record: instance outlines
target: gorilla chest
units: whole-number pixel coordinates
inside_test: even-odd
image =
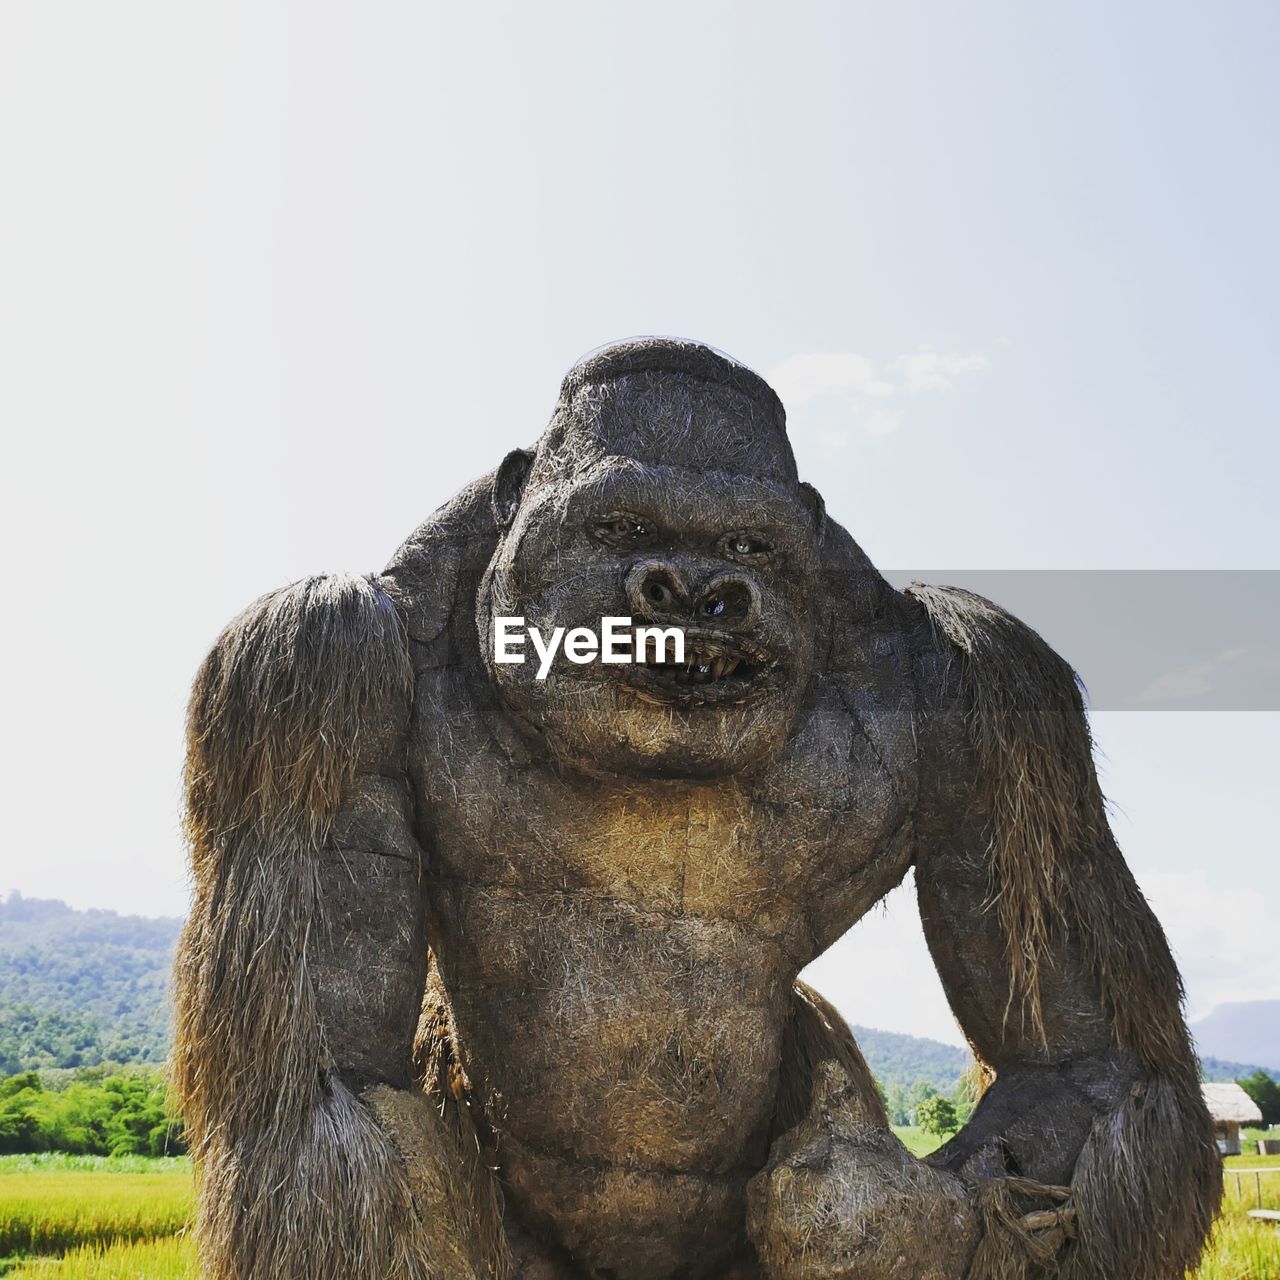
[[[858,693],[830,677],[816,683],[791,737],[766,770],[750,778],[714,779],[595,778],[559,770],[534,755],[527,741],[474,705],[456,679],[442,671],[421,683],[412,768],[419,795],[431,880],[523,899],[537,918],[572,913],[581,903],[605,904],[660,927],[672,919],[699,918],[740,927],[805,963],[812,953],[814,893],[845,898],[860,874],[891,857],[913,801],[910,716],[886,700],[857,706]]]

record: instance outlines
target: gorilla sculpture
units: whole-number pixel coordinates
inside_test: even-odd
[[[755,373],[701,344],[650,339],[607,347],[570,370],[546,433],[429,518],[377,576],[311,578],[260,599],[226,629],[199,673],[190,710],[187,797],[196,897],[178,956],[176,1079],[201,1171],[199,1232],[205,1275],[220,1280],[424,1280],[428,1278],[868,1280],[1169,1280],[1196,1262],[1222,1183],[1168,947],[1109,833],[1074,673],[1038,636],[992,604],[955,588],[892,589],[796,473],[780,401]],[[970,1123],[932,1158],[918,1162],[897,1142],[848,1027],[797,975],[914,868],[926,934],[952,1006],[981,1066],[985,1091]],[[519,617],[548,631],[618,615],[682,629],[688,661],[617,666],[494,662],[494,617]]]

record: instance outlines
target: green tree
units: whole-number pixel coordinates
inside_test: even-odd
[[[906,1096],[906,1087],[899,1083],[891,1083],[884,1092],[884,1097],[889,1120],[892,1125],[905,1125],[909,1123],[908,1108]]]
[[[65,1088],[45,1090],[32,1108],[39,1125],[36,1150],[60,1151],[76,1154],[109,1154],[107,1135],[108,1123],[114,1110],[113,1101],[99,1082],[74,1078]]]
[[[956,1131],[960,1127],[955,1105],[950,1099],[940,1095],[935,1095],[921,1102],[916,1109],[916,1124],[926,1132],[939,1136],[945,1136]]]
[[[163,1085],[154,1077],[119,1075],[106,1080],[103,1088],[115,1105],[106,1124],[106,1141],[109,1154],[170,1155],[180,1149],[179,1129],[168,1112]]]
[[[169,1037],[169,1008],[166,996],[173,947],[181,921],[171,919],[153,920],[102,911],[76,912],[61,902],[22,898],[16,894],[0,898],[0,1070],[5,1074],[52,1068],[74,1069],[102,1062],[159,1063],[166,1057]]]
[[[904,1098],[908,1124],[919,1125],[918,1111],[919,1107],[930,1099],[938,1095],[940,1091],[928,1080],[918,1079],[907,1088]]]
[[[154,1155],[179,1154],[184,1151],[181,1122],[168,1110],[165,1080],[160,1073],[100,1066],[77,1071],[60,1085],[46,1085],[35,1071],[0,1079],[0,1152],[60,1151],[75,1154],[106,1155]]]
[[[1240,1078],[1237,1082],[1258,1106],[1262,1113],[1263,1123],[1270,1125],[1280,1123],[1280,1085],[1261,1069],[1246,1077]]]
[[[38,1150],[39,1124],[34,1107],[43,1091],[39,1076],[33,1071],[0,1080],[0,1153],[17,1153]]]

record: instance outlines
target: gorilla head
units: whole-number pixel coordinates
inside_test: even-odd
[[[815,661],[814,604],[823,516],[816,492],[798,481],[781,404],[764,380],[708,347],[670,340],[647,340],[614,345],[588,357],[566,375],[552,420],[535,451],[510,454],[494,482],[494,505],[502,533],[477,603],[482,648],[506,708],[524,725],[539,732],[562,761],[580,769],[668,776],[714,776],[764,764],[786,739]],[[546,679],[538,681],[536,663],[493,664],[493,617],[518,615],[547,635],[556,627],[599,629],[604,616],[630,616],[635,623],[680,628],[685,636],[685,665],[645,663],[576,665],[560,653]]]

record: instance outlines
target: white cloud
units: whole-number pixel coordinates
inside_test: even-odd
[[[938,352],[924,345],[912,353],[899,355],[882,371],[870,357],[856,352],[817,352],[792,355],[768,371],[767,379],[778,393],[791,415],[792,425],[813,431],[825,452],[837,453],[848,445],[850,434],[847,424],[860,426],[867,436],[884,436],[896,432],[905,420],[902,412],[885,407],[884,401],[900,395],[915,397],[954,389],[956,380],[987,369],[989,361],[980,353]],[[820,429],[814,415],[820,419],[839,415],[840,425],[824,423]]]
[[[890,366],[891,372],[900,376],[905,392],[911,396],[954,390],[955,379],[983,371],[989,366],[986,356],[976,353],[940,353],[924,345],[914,353],[900,356]]]
[[[787,358],[769,372],[768,380],[788,407],[793,408],[825,395],[882,397],[894,393],[892,384],[878,377],[874,364],[868,357],[854,353],[831,352],[800,354]]]
[[[1209,660],[1189,665],[1157,677],[1143,690],[1129,700],[1138,703],[1158,703],[1202,697],[1214,692],[1213,673],[1219,668],[1233,664],[1245,656],[1248,651],[1241,647],[1234,647],[1221,652]]]

